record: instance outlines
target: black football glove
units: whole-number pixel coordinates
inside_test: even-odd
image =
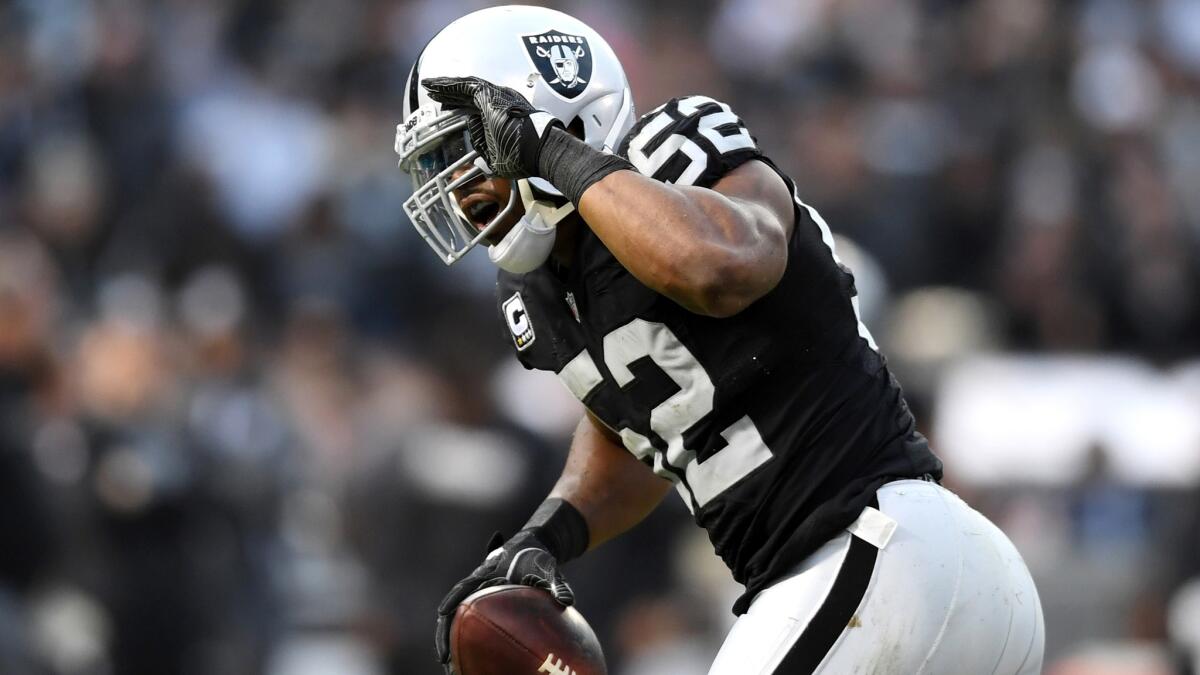
[[[438,659],[445,667],[448,674],[453,672],[450,663],[450,629],[458,605],[469,596],[480,589],[506,584],[528,585],[546,590],[562,605],[569,606],[574,603],[574,594],[558,569],[558,561],[530,531],[521,531],[505,542],[499,532],[494,534],[488,548],[490,552],[483,563],[468,576],[453,587],[439,605],[435,641]]]
[[[524,178],[538,175],[538,159],[543,143],[553,127],[563,127],[562,123],[547,112],[536,109],[516,91],[510,88],[498,86],[477,77],[440,77],[422,80],[421,84],[426,88],[431,98],[449,109],[463,109],[478,116],[478,121],[473,119],[469,125],[473,142],[493,174],[504,178]],[[484,147],[479,147],[479,131],[482,126]]]

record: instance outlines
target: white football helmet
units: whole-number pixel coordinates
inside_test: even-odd
[[[404,104],[404,122],[397,126],[395,145],[400,168],[412,175],[415,191],[403,206],[417,230],[445,263],[451,265],[492,232],[522,199],[526,215],[488,254],[503,269],[519,273],[529,271],[544,262],[553,244],[555,225],[575,209],[555,188],[540,178],[517,180],[507,205],[496,213],[480,231],[461,210],[452,192],[483,176],[486,168],[468,133],[468,114],[462,111],[443,111],[419,83],[425,78],[474,76],[518,91],[536,108],[547,111],[567,127],[582,130],[584,142],[597,149],[611,152],[634,124],[633,99],[622,67],[606,40],[584,23],[561,12],[541,7],[513,5],[479,10],[454,21],[431,39],[409,73]]]

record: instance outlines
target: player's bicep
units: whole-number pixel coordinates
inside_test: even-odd
[[[704,188],[719,193],[725,200],[711,200],[711,194],[696,193],[696,201],[724,230],[720,245],[726,250],[736,250],[735,264],[747,274],[733,274],[735,280],[745,275],[750,298],[754,300],[775,285],[786,264],[786,250],[795,222],[795,209],[790,188],[783,178],[763,156],[755,140],[742,120],[725,103],[703,96],[690,96],[670,101],[639,120],[622,145],[621,151],[642,174],[656,181],[671,184],[685,193],[696,188]],[[728,292],[732,285],[722,280],[718,285]]]
[[[742,164],[718,180],[711,189],[730,199],[751,216],[756,227],[762,230],[760,234],[768,236],[779,235],[785,243],[790,238],[795,222],[794,204],[787,185],[776,171],[762,161],[752,160]]]

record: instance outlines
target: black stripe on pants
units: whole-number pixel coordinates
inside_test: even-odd
[[[851,534],[849,549],[829,593],[811,621],[774,671],[774,675],[808,675],[814,672],[848,624],[862,601],[873,573],[878,554],[877,547]]]

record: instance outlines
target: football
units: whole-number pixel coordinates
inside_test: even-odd
[[[603,675],[607,672],[601,648],[592,629],[576,609],[557,604],[548,592],[528,586],[504,585],[481,590],[465,599],[457,609],[451,632],[451,657],[457,673],[461,675]]]

